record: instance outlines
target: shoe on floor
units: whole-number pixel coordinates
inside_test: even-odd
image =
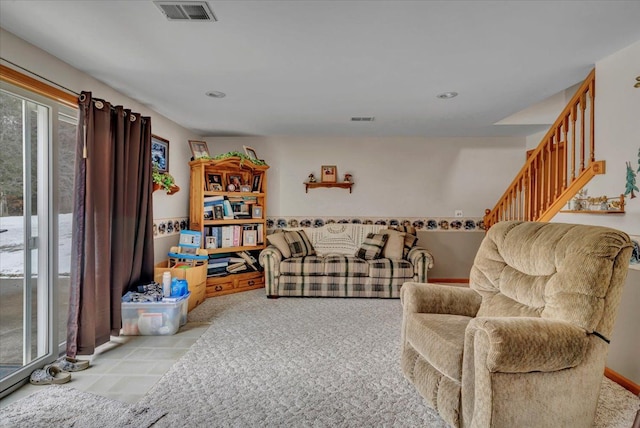
[[[70,372],[75,372],[87,369],[90,364],[88,360],[79,360],[68,356],[64,356],[57,360],[53,365],[57,367],[63,371]]]
[[[71,373],[64,371],[57,367],[53,365],[47,365],[42,369],[38,369],[32,372],[30,378],[30,383],[34,385],[64,384],[70,381],[71,377]]]

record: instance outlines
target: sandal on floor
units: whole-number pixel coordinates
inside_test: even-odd
[[[51,365],[58,367],[61,371],[71,372],[75,372],[87,369],[90,364],[88,360],[80,360],[70,357],[66,356],[61,358]]]
[[[34,385],[64,384],[70,381],[71,377],[71,373],[64,371],[53,365],[47,365],[42,369],[38,369],[32,372],[30,378],[30,383]]]

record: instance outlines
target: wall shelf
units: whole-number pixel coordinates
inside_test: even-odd
[[[325,188],[340,188],[349,189],[349,193],[352,193],[352,187],[354,183],[350,182],[314,182],[312,183],[308,182],[304,182],[305,188],[305,193],[308,193],[309,187],[311,189],[324,187]]]

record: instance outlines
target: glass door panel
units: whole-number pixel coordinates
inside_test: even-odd
[[[48,242],[50,218],[49,211],[49,196],[47,191],[50,108],[5,91],[0,92],[0,381],[10,380],[40,359],[51,354],[49,297],[51,293],[48,278],[49,273]]]

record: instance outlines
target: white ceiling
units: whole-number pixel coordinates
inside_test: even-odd
[[[208,1],[219,22],[169,22],[150,0],[126,1],[0,1],[0,26],[202,136],[230,135],[411,136],[484,136],[527,135],[539,127],[493,124],[584,79],[596,62],[640,39],[640,1],[212,1]],[[437,93],[456,90],[461,95],[451,100],[436,99]],[[376,116],[373,123],[350,123],[351,116]],[[226,92],[227,98],[215,99],[204,96],[210,90]],[[631,83],[639,71],[630,70]]]

